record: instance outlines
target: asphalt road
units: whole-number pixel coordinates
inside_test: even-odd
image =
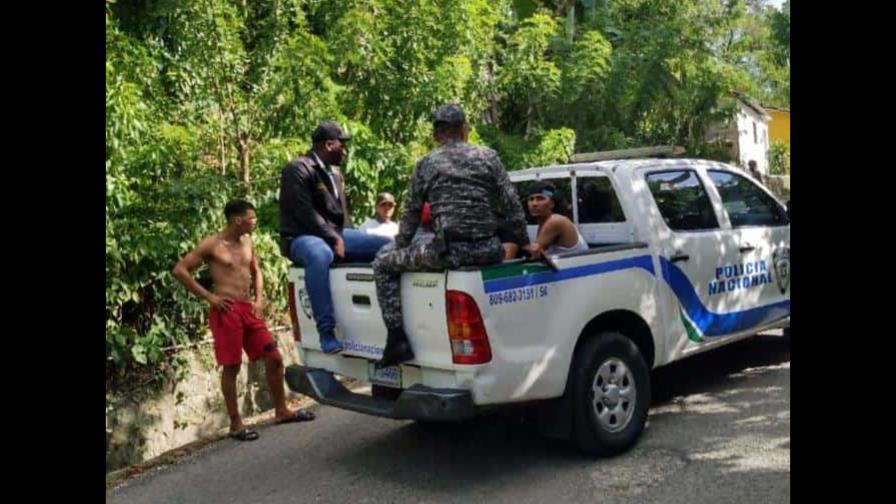
[[[259,440],[248,444],[227,440],[206,447],[175,466],[164,467],[131,480],[107,492],[107,503],[138,503],[435,502],[507,502],[516,504],[554,502],[649,503],[785,503],[790,501],[790,346],[781,337],[763,335],[667,366],[653,373],[654,398],[646,431],[631,451],[608,460],[586,457],[567,444],[540,436],[530,424],[513,415],[492,415],[455,428],[429,431],[410,421],[395,421],[319,406],[315,422],[264,427]]]

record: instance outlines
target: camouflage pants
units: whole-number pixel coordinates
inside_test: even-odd
[[[386,327],[390,329],[403,328],[400,289],[400,281],[401,273],[410,271],[433,272],[465,266],[486,265],[502,262],[504,252],[499,239],[496,237],[490,240],[472,243],[454,242],[449,245],[447,253],[441,256],[436,253],[431,242],[414,244],[402,249],[395,249],[393,244],[387,245],[381,249],[373,263],[378,300]]]

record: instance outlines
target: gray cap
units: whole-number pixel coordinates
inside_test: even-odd
[[[456,128],[462,126],[465,122],[465,115],[462,109],[459,105],[452,103],[448,103],[438,107],[433,114],[433,126],[445,126],[451,128]]]

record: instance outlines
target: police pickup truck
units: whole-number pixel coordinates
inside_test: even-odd
[[[568,439],[585,452],[600,455],[619,453],[634,444],[645,426],[651,399],[650,370],[773,328],[790,328],[790,230],[788,210],[764,187],[738,168],[712,161],[679,159],[631,159],[534,168],[509,173],[519,195],[528,195],[528,184],[547,178],[558,188],[561,212],[573,219],[591,249],[553,256],[546,262],[510,261],[482,268],[472,267],[433,273],[405,273],[400,282],[405,329],[417,357],[392,368],[376,369],[372,363],[380,357],[386,340],[370,264],[335,264],[330,272],[338,334],[346,350],[337,355],[325,355],[320,348],[301,267],[289,271],[289,299],[295,339],[303,364],[287,368],[288,387],[324,404],[373,415],[424,422],[464,420],[501,405],[536,404],[545,432]],[[372,384],[370,395],[348,391],[333,375],[347,376]],[[529,233],[533,237],[537,226],[530,220]]]

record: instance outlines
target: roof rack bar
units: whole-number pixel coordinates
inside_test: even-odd
[[[571,158],[571,162],[576,163],[591,162],[620,159],[657,157],[670,157],[679,156],[685,153],[685,149],[680,146],[658,146],[595,152],[574,154]]]

